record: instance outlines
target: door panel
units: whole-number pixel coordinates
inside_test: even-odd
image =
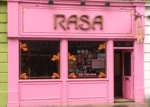
[[[129,99],[133,99],[133,52],[131,51],[123,51],[123,55],[122,53],[123,57],[123,62],[122,60],[123,69],[122,67],[123,70],[123,97]]]

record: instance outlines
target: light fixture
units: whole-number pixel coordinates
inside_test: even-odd
[[[80,5],[83,6],[85,5],[85,0],[81,0]]]
[[[110,6],[110,2],[108,0],[106,3],[105,1],[105,6],[109,7]]]
[[[48,0],[48,4],[52,5],[53,3],[54,5],[53,1],[54,0]]]

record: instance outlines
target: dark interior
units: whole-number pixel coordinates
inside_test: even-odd
[[[121,50],[115,50],[114,55],[114,95],[117,99],[117,97],[122,97],[122,54]]]

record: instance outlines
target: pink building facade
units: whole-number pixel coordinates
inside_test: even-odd
[[[80,0],[55,0],[52,4],[48,4],[48,1],[44,0],[8,0],[8,103],[8,107],[34,106],[49,105],[72,105],[91,104],[110,103],[114,103],[116,98],[123,98],[138,102],[145,102],[144,89],[144,61],[143,57],[144,25],[144,21],[143,16],[145,12],[144,2],[111,2],[107,6],[105,1],[91,0],[86,0],[86,5],[80,5]]]

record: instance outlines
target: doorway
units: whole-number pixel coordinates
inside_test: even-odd
[[[129,101],[133,101],[133,73],[132,75],[133,68],[132,63],[133,65],[133,53],[132,51],[124,50],[115,50],[114,53],[114,94],[115,102],[122,102]]]
[[[114,94],[115,98],[122,97],[122,92],[123,94],[122,89],[122,85],[123,87],[122,82],[122,62],[121,64],[122,60],[122,52],[118,50],[115,50],[114,57]]]

